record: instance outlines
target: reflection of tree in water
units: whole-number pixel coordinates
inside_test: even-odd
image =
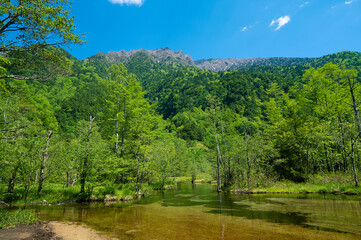
[[[215,187],[213,185],[213,192],[211,189],[198,189],[203,187],[199,185],[197,185],[187,188],[189,191],[181,191],[181,193],[177,193],[174,197],[168,198],[163,198],[162,203],[163,206],[183,207],[192,206],[198,206],[202,205],[211,209],[206,213],[219,214],[220,218],[220,224],[222,227],[222,240],[224,237],[225,226],[221,216],[227,215],[225,216],[241,217],[249,219],[260,219],[269,222],[281,224],[289,224],[296,225],[311,229],[334,232],[345,233],[336,229],[315,226],[308,224],[308,216],[309,214],[297,212],[288,212],[284,213],[270,210],[259,210],[251,209],[249,204],[245,203],[243,204],[235,203],[235,200],[231,198],[231,195],[224,193],[217,194]],[[262,196],[258,198],[252,198],[251,201],[257,204],[285,205],[285,203],[271,201],[265,197]],[[191,193],[200,191],[204,194],[189,194]],[[249,195],[245,195],[243,200],[249,199]]]
[[[218,192],[218,196],[219,210],[219,216],[220,224],[222,227],[221,236],[221,240],[224,240],[225,224],[223,220],[222,213],[222,193],[220,192]]]
[[[277,205],[283,209],[290,205],[280,201],[276,201],[268,196],[264,195],[251,196],[247,195],[232,195],[225,193],[217,193],[215,186],[211,185],[193,185],[186,183],[182,183],[175,189],[160,192],[157,194],[141,200],[130,203],[117,202],[110,206],[105,207],[103,203],[92,203],[74,204],[58,206],[36,206],[37,212],[44,216],[48,219],[64,221],[83,222],[97,229],[108,230],[117,227],[119,232],[124,230],[122,227],[114,225],[124,222],[124,217],[130,215],[134,217],[128,219],[136,226],[142,226],[146,222],[143,210],[146,204],[160,203],[164,207],[183,207],[202,206],[204,212],[210,214],[218,214],[219,239],[227,239],[227,217],[239,217],[249,219],[260,219],[269,222],[281,224],[290,224],[316,230],[344,233],[335,229],[309,225],[311,220],[311,215],[293,211],[281,213],[275,210]],[[96,219],[109,217],[109,214],[113,214],[112,221],[107,221],[107,226],[98,226],[99,222],[93,223],[91,218],[96,216]],[[268,206],[270,210],[263,210],[252,208],[253,204],[260,207]],[[283,196],[286,198],[292,196]]]

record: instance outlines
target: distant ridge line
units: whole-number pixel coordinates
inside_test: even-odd
[[[215,72],[224,71],[241,70],[257,66],[275,67],[280,66],[298,66],[303,65],[318,59],[326,58],[334,54],[330,54],[320,58],[296,57],[269,57],[263,58],[259,57],[253,58],[220,58],[202,59],[194,61],[190,55],[185,53],[181,50],[174,51],[167,47],[150,50],[141,49],[128,51],[122,50],[117,52],[115,51],[110,51],[106,54],[101,52],[84,60],[85,62],[100,61],[107,65],[116,64],[120,62],[126,64],[136,59],[144,61],[147,59],[156,64],[163,66],[173,65],[187,67],[195,67]],[[336,54],[345,53],[353,53],[348,51],[344,51]]]

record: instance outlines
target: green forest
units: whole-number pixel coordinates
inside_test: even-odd
[[[80,61],[66,51],[67,45],[78,44],[87,47],[82,35],[77,34],[75,26],[66,6],[70,1],[40,0],[15,3],[6,0],[0,8],[0,165],[0,196],[5,202],[41,199],[47,194],[53,194],[46,200],[85,200],[102,198],[107,194],[117,194],[123,197],[146,194],[152,189],[165,189],[181,177],[193,182],[202,181],[217,183],[218,191],[264,189],[280,182],[301,183],[318,183],[341,182],[343,187],[335,190],[341,192],[353,185],[356,192],[360,193],[358,175],[361,168],[361,125],[359,109],[361,102],[361,53],[345,51],[314,59],[300,65],[271,67],[255,66],[246,69],[221,72],[213,72],[175,62],[167,63],[156,61],[143,52],[136,53],[128,61],[111,63],[99,54]]]

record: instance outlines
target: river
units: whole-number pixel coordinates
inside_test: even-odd
[[[118,239],[161,240],[197,240],[272,239],[361,239],[361,203],[360,199],[342,196],[326,195],[286,195],[282,194],[272,195],[242,195],[225,193],[218,195],[215,186],[206,184],[179,183],[177,189],[165,191],[133,203],[95,203],[43,206],[35,207],[41,220],[79,223],[94,229],[103,235]]]

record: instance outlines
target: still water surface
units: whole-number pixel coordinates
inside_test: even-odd
[[[217,194],[215,186],[204,184],[193,185],[189,183],[179,183],[176,189],[160,193],[134,203],[122,203],[106,204],[102,203],[78,204],[55,206],[41,206],[37,207],[41,220],[80,223],[96,230],[101,234],[120,239],[135,239],[139,240],[152,239],[164,240],[173,239],[186,240],[217,239],[221,240],[226,239],[230,240],[241,239],[361,239],[361,202],[359,198],[343,200],[341,196],[325,195],[257,195]]]

